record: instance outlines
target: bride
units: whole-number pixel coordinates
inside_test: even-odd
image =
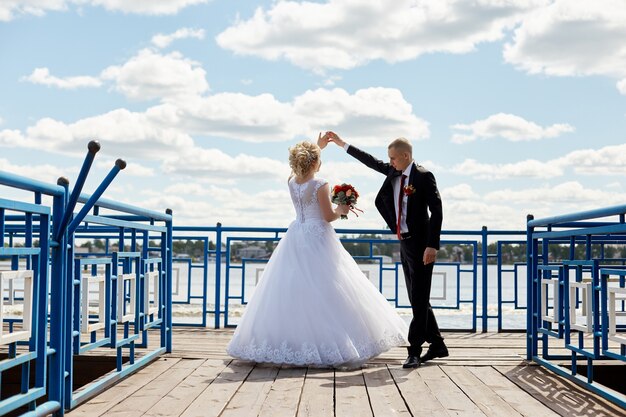
[[[321,164],[321,147],[306,141],[289,148],[289,164],[293,172],[288,181],[291,198],[296,211],[296,217],[274,251],[227,348],[227,352],[234,357],[250,361],[323,367],[356,367],[394,346],[406,345],[407,326],[384,297],[362,272],[352,257],[343,247],[330,223],[349,211],[348,206],[340,205],[333,209],[330,198],[330,189],[327,181],[314,177]],[[324,138],[320,137],[318,143],[323,143]]]

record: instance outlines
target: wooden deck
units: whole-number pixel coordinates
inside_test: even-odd
[[[451,356],[442,360],[435,360],[413,370],[405,370],[400,366],[406,355],[405,349],[392,349],[356,371],[260,365],[232,359],[225,354],[225,347],[232,334],[230,330],[184,329],[176,328],[174,332],[174,353],[166,355],[70,412],[67,416],[196,416],[200,417],[271,416],[306,416],[315,417],[338,416],[360,417],[367,416],[466,416],[470,417],[487,416],[501,417],[516,416],[538,417],[545,416],[626,416],[625,410],[538,366],[524,362],[525,334],[483,334],[449,333],[445,335]]]

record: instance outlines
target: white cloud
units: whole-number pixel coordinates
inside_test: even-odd
[[[327,180],[331,186],[351,181],[357,190],[361,189],[360,184],[367,183],[374,181],[378,181],[382,182],[384,178],[381,174],[367,167],[361,163],[353,160],[353,158],[347,155],[342,155],[346,161],[324,161],[324,151],[322,157],[322,165],[317,177]]]
[[[458,184],[441,190],[444,209],[444,229],[468,229],[468,225],[475,229],[484,224],[492,229],[525,230],[526,214],[532,214],[537,218],[541,218],[561,214],[597,208],[600,200],[604,206],[623,204],[626,199],[626,194],[610,190],[599,190],[595,188],[589,188],[576,181],[567,181],[553,186],[546,184],[519,189],[513,189],[507,188],[484,193],[477,193],[469,184]]]
[[[102,85],[102,81],[98,77],[84,76],[74,76],[62,78],[51,75],[48,68],[42,67],[44,68],[37,68],[28,76],[21,77],[20,81],[27,81],[32,83],[55,87],[63,89],[74,89],[86,87],[99,87]]]
[[[131,1],[121,0],[3,0],[0,3],[0,21],[9,21],[21,15],[28,15],[43,16],[46,12],[53,11],[65,11],[71,6],[76,6],[80,7],[89,6],[99,6],[111,11],[140,14],[153,15],[168,15],[175,14],[184,8],[194,5],[208,3],[210,0],[135,0]]]
[[[242,79],[241,82],[243,85],[251,85],[253,82],[253,80],[251,79]]]
[[[526,214],[531,212],[521,207],[509,205],[505,202],[489,203],[479,200],[443,200],[444,210],[443,230],[476,230],[483,226],[487,226],[492,230],[502,229],[513,230],[525,230]]]
[[[167,187],[162,191],[167,195],[178,194],[182,196],[209,196],[210,192],[210,188],[202,184],[193,182],[185,182],[181,183],[176,183]]]
[[[336,82],[341,80],[342,78],[342,76],[335,75],[327,77],[324,81],[323,79],[322,85],[327,86],[325,87],[330,87],[334,86]]]
[[[103,80],[111,80],[114,84],[113,88],[130,99],[144,101],[157,99],[162,101],[183,100],[190,96],[197,96],[208,91],[209,87],[206,78],[206,73],[199,63],[185,58],[178,52],[174,52],[164,55],[148,49],[143,49],[121,66],[111,66],[103,70],[99,77],[87,76],[78,76],[61,78],[51,75],[48,68],[37,68],[28,76],[21,77],[21,81],[26,81],[36,84],[51,86],[63,89],[74,89],[84,87],[99,87],[103,84]]]
[[[622,175],[626,174],[626,144],[609,146],[598,149],[590,149],[578,150],[571,152],[564,156],[553,161],[556,164],[573,168],[577,173],[588,174],[613,175]]]
[[[289,101],[279,101],[272,94],[248,95],[241,93],[224,92],[210,95],[205,71],[198,63],[185,58],[177,51],[166,55],[144,48],[122,65],[108,67],[100,73],[100,80],[112,80],[114,89],[133,100],[159,100],[160,104],[148,108],[143,112],[131,112],[125,109],[118,109],[102,115],[91,117],[69,124],[48,118],[42,119],[24,133],[17,131],[0,131],[0,143],[12,142],[12,146],[33,146],[45,139],[44,148],[62,150],[57,143],[84,142],[85,135],[130,144],[150,139],[162,142],[182,140],[191,141],[190,135],[226,138],[251,142],[283,141],[314,138],[318,131],[334,130],[356,145],[369,146],[384,146],[398,135],[417,140],[429,137],[428,123],[414,114],[411,105],[398,89],[377,87],[360,89],[353,93],[340,88],[308,90]],[[106,127],[104,122],[114,123]],[[38,125],[45,125],[46,131]]]
[[[515,190],[508,189],[491,192],[484,196],[485,201],[492,202],[506,202],[515,205],[521,203],[536,206],[548,206],[554,209],[553,212],[561,212],[561,213],[585,210],[585,209],[597,207],[599,202],[606,206],[623,204],[626,198],[624,194],[592,188],[586,188],[577,181],[569,181],[553,186],[544,186]]]
[[[86,143],[95,138],[103,143],[103,152],[109,155],[163,160],[173,153],[180,153],[196,145],[190,135],[229,138],[252,142],[287,141],[305,138],[315,140],[318,132],[327,129],[335,130],[355,145],[384,146],[399,134],[416,140],[428,135],[427,123],[412,114],[412,108],[396,89],[373,88],[359,90],[353,95],[342,89],[308,91],[289,102],[280,102],[269,94],[250,96],[238,93],[222,93],[206,97],[190,96],[186,101],[162,103],[143,112],[132,112],[126,109],[116,109],[104,114],[86,118],[70,123],[48,118],[41,119],[24,131],[0,129],[0,145],[33,148],[81,156]]]
[[[269,9],[257,8],[253,16],[246,20],[239,20],[217,36],[216,41],[222,47],[243,55],[254,55],[270,60],[285,59],[298,66],[321,72],[330,68],[349,69],[380,59],[390,62],[406,61],[427,53],[439,52],[454,53],[466,53],[474,50],[479,43],[496,41],[503,37],[504,31],[516,23],[523,14],[545,1],[484,0],[476,2],[469,2],[453,0],[427,0],[423,1],[401,0],[391,2],[377,1],[330,0],[325,3],[282,1],[273,3]]]
[[[568,124],[555,124],[545,127],[540,126],[534,122],[528,121],[523,118],[512,114],[499,113],[490,116],[485,119],[476,121],[470,124],[456,124],[451,127],[461,131],[469,131],[469,133],[455,133],[452,138],[452,143],[466,143],[481,138],[502,138],[512,141],[523,141],[538,140],[546,138],[553,138],[567,132],[573,132],[574,128]]]
[[[127,97],[134,100],[171,99],[183,99],[188,96],[194,96],[206,92],[209,87],[205,78],[206,73],[199,63],[183,58],[180,53],[175,52],[165,55],[154,52],[148,49],[144,49],[121,66],[111,66],[104,70],[100,76],[104,79],[109,79],[115,82],[115,89]]]
[[[411,104],[405,100],[399,89],[377,87],[358,90],[352,95],[345,90],[337,88],[331,90],[323,89],[308,91],[294,99],[294,110],[300,119],[305,119],[308,125],[308,132],[333,130],[350,142],[356,145],[371,146],[385,146],[400,135],[412,140],[429,138],[430,132],[426,121],[414,115]]]
[[[15,130],[0,130],[0,145],[28,148],[51,151],[78,156],[84,154],[88,142],[95,138],[100,141],[102,146],[101,153],[117,157],[138,157],[150,159],[161,159],[165,153],[193,145],[193,141],[190,136],[171,127],[161,125],[159,121],[150,119],[146,114],[131,112],[125,109],[118,109],[101,115],[87,118],[69,124],[49,118],[40,119],[35,125],[27,128],[25,133]]]
[[[181,149],[164,160],[162,169],[166,173],[174,173],[195,177],[230,178],[235,177],[239,180],[268,178],[269,179],[282,179],[286,180],[290,172],[287,163],[277,161],[273,159],[264,157],[258,157],[242,154],[233,157],[218,149],[209,149],[194,147]]]
[[[125,160],[127,163],[126,167],[123,171],[124,175],[128,175],[138,177],[153,177],[156,175],[154,169],[140,164],[134,160]],[[114,166],[115,160],[110,160],[108,161],[99,161],[95,163],[95,166],[107,172]]]
[[[237,225],[275,227],[286,227],[296,217],[285,182],[284,188],[250,193],[234,187],[227,188],[186,182],[173,184],[165,189],[164,193],[142,200],[141,206],[161,210],[165,207],[172,208],[177,224],[194,225],[213,225],[220,221],[226,225]]]
[[[444,167],[438,163],[435,162],[430,160],[426,160],[424,161],[416,161],[417,164],[422,166],[428,170],[435,173],[440,171],[444,171],[446,167]]]
[[[470,185],[462,183],[457,185],[445,188],[440,191],[443,200],[447,202],[451,201],[478,200],[480,196],[476,193],[475,193]]]
[[[490,179],[488,180],[515,178],[551,178],[563,176],[566,169],[570,169],[579,174],[598,175],[626,175],[626,144],[619,145],[607,146],[597,149],[586,149],[573,151],[561,157],[542,162],[537,160],[528,160],[505,164],[482,163],[472,159],[467,159],[461,163],[454,166],[451,171],[457,174],[469,176],[479,179]]]
[[[514,163],[504,164],[498,164],[482,163],[472,159],[467,159],[461,163],[454,166],[451,170],[457,174],[470,176],[479,179],[487,179],[491,180],[498,179],[504,179],[517,177],[528,178],[550,178],[563,175],[563,168],[553,163],[534,160],[527,160]]]
[[[101,6],[110,11],[120,11],[126,13],[130,13],[152,15],[172,15],[187,7],[199,4],[204,4],[209,2],[209,0],[135,0],[131,1],[123,0],[89,0],[89,4],[96,6]]]
[[[59,11],[67,9],[68,0],[3,0],[0,4],[0,21],[9,21],[13,19],[18,15],[26,14],[31,15],[40,16],[44,15],[47,11]]]
[[[182,28],[170,34],[158,34],[152,37],[151,41],[156,47],[161,48],[165,48],[169,46],[173,41],[180,39],[192,38],[199,39],[204,39],[205,35],[205,31],[202,29]]]
[[[20,130],[5,129],[0,131],[0,145],[8,147],[28,147],[28,145],[25,140],[25,139]]]
[[[78,167],[63,167],[63,168],[49,164],[21,165],[15,164],[8,160],[0,157],[0,171],[4,171],[16,175],[44,182],[50,184],[56,184],[57,179],[62,176],[66,176],[70,173],[74,173],[78,171]]]
[[[626,6],[622,0],[599,0],[595,1],[575,0],[556,0],[546,7],[536,10],[527,16],[519,27],[515,30],[513,41],[505,45],[504,52],[505,60],[519,68],[533,74],[542,73],[559,76],[592,75],[602,75],[619,78],[626,77],[626,24]]]
[[[270,94],[251,96],[240,93],[220,93],[214,95],[203,97],[198,96],[190,97],[183,101],[179,101],[158,106],[148,109],[147,113],[152,117],[191,134],[232,138],[251,142],[284,141],[292,138],[297,133],[301,132],[303,128],[301,121],[297,120],[292,107],[289,103],[283,103],[277,100]]]
[[[279,102],[271,93],[252,96],[239,93],[221,93],[205,97],[189,97],[185,100],[153,107],[147,111],[151,117],[177,126],[184,131],[199,135],[224,137],[253,142],[282,141],[304,138],[312,139],[319,131],[334,130],[356,145],[371,146],[385,146],[391,140],[402,135],[416,141],[429,136],[428,123],[413,114],[411,105],[406,101],[399,90],[386,88],[366,88],[352,94],[342,89],[320,89],[307,91],[290,102]]]
[[[617,86],[618,90],[621,94],[626,95],[626,78],[623,79],[617,83]]]

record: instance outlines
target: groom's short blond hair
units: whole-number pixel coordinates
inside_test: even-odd
[[[404,138],[405,137],[401,137],[394,140],[389,144],[388,149],[394,148],[396,150],[402,152],[408,152],[411,156],[412,154],[412,146],[408,139]]]

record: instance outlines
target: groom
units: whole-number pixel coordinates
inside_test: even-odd
[[[387,176],[375,200],[375,205],[391,230],[395,232],[400,242],[402,263],[409,298],[413,314],[408,337],[409,342],[408,355],[403,368],[416,368],[422,363],[435,358],[448,356],[448,352],[429,301],[433,268],[439,246],[442,221],[442,203],[433,174],[413,161],[411,144],[406,138],[399,138],[391,142],[388,147],[389,164],[384,162],[342,140],[335,132],[327,132],[324,137],[342,147],[352,156],[367,166]],[[425,355],[421,356],[423,342],[429,342],[430,346]]]

